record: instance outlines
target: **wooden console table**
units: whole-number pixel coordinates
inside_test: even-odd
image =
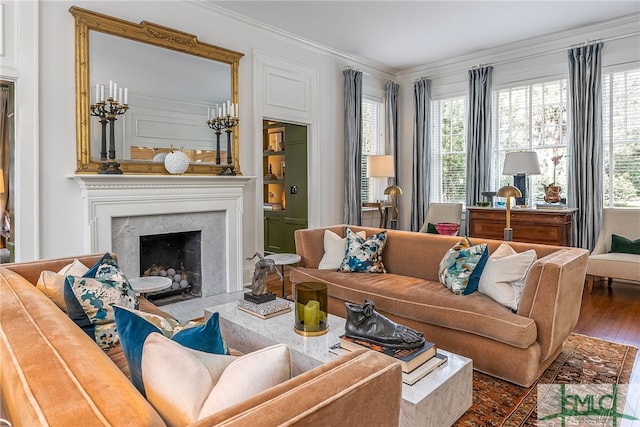
[[[364,202],[361,207],[377,208],[380,214],[380,223],[379,228],[386,228],[388,223],[388,211],[392,206],[391,202]],[[393,229],[393,223],[392,226]]]
[[[572,208],[563,210],[539,209],[511,209],[511,226],[513,230],[513,241],[565,246],[571,246],[573,241],[572,231],[574,215],[577,209]],[[506,210],[498,208],[471,207],[467,209],[467,219],[469,226],[469,237],[475,237],[502,240],[504,235],[504,228],[506,224]]]

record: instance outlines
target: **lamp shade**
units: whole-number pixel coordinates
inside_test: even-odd
[[[530,151],[519,151],[513,152],[506,153],[503,168],[503,175],[536,175],[541,173],[541,172],[536,152]]]
[[[394,168],[394,163],[392,155],[376,155],[374,156],[368,156],[368,168],[367,173],[369,177],[395,177]]]

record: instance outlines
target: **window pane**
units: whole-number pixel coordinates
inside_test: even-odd
[[[438,202],[465,202],[466,196],[466,139],[464,126],[465,120],[465,97],[434,101],[432,105],[432,116],[434,125],[432,131],[432,147],[433,145],[431,164],[432,175],[430,181],[431,201]]]
[[[610,207],[625,206],[640,207],[640,68],[603,75],[603,136],[604,168],[604,205]]]
[[[494,190],[506,184],[513,184],[513,178],[502,176],[505,154],[510,151],[537,151],[541,174],[529,177],[529,203],[532,204],[543,200],[544,193],[543,186],[554,182],[563,188],[561,196],[566,198],[566,136],[567,130],[566,83],[565,79],[499,90],[494,98],[498,131],[495,132],[494,151]],[[551,157],[563,156],[555,167],[555,178],[554,167]]]
[[[361,198],[362,202],[368,202],[381,197],[381,192],[386,186],[386,179],[382,178],[370,178],[367,176],[368,160],[368,155],[380,155],[384,154],[384,103],[373,99],[363,98],[362,105],[362,135],[361,180]]]

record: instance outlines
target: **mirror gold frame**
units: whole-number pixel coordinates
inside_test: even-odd
[[[244,54],[198,41],[197,36],[145,21],[137,24],[73,6],[69,10],[75,19],[75,56],[76,90],[77,173],[98,173],[101,163],[91,158],[90,122],[90,68],[89,41],[90,31],[95,31],[144,43],[229,64],[231,69],[231,102],[238,104],[238,74],[239,62]],[[120,164],[120,168],[124,173],[135,174],[168,174],[163,163],[116,159]],[[220,174],[224,166],[211,163],[197,163],[191,162],[185,174],[214,175]],[[240,175],[239,154],[239,132],[237,126],[232,134],[232,163],[236,173]],[[212,130],[212,143],[214,134]]]

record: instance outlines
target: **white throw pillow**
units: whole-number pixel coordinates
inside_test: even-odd
[[[147,399],[160,414],[168,425],[179,426],[188,425],[273,387],[291,378],[291,364],[289,348],[283,344],[276,345],[259,350],[240,357],[207,353],[187,348],[158,333],[152,333],[146,339],[142,354],[142,375]]]
[[[42,271],[36,285],[36,287],[57,305],[62,310],[66,313],[67,310],[64,298],[64,283],[67,275],[78,276],[82,276],[90,269],[77,259],[76,258],[73,262],[63,267],[59,272],[47,271]]]
[[[322,259],[319,264],[318,269],[323,270],[330,269],[337,270],[340,266],[345,256],[346,250],[346,237],[342,238],[337,234],[329,230],[325,230],[324,237],[324,254]],[[358,231],[356,234],[363,238],[367,238],[365,231]]]
[[[524,279],[529,269],[536,259],[536,253],[533,249],[518,253],[507,243],[503,242],[493,254],[489,258],[482,273],[477,291],[490,297],[499,303],[513,310],[517,310],[521,297],[524,284]]]

